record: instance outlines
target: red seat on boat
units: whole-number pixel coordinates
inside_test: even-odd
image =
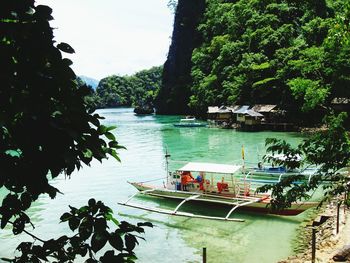
[[[217,184],[218,192],[221,193],[223,191],[227,191],[228,189],[228,185],[227,183],[219,182]]]

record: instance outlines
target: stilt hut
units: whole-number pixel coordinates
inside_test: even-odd
[[[220,106],[222,107],[214,106],[209,106],[208,109],[207,113],[208,119],[215,123],[215,124],[222,125],[229,125],[236,121],[235,120],[235,118],[233,118],[234,114],[233,113],[236,109],[240,107],[241,106],[235,105],[233,106]]]

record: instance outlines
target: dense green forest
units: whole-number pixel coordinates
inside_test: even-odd
[[[120,76],[114,75],[101,79],[97,87],[95,93],[92,89],[90,96],[87,97],[88,102],[96,108],[117,107],[122,106],[145,107],[153,107],[153,102],[155,97],[159,90],[161,82],[162,66],[157,67],[153,67],[149,69],[140,71],[130,76]]]
[[[350,44],[348,40],[349,28],[349,1],[343,1],[307,0],[303,1],[287,0],[235,0],[208,0],[206,4],[205,12],[196,28],[196,34],[200,35],[200,40],[193,49],[191,60],[183,62],[191,65],[191,70],[178,78],[189,80],[180,86],[172,83],[175,89],[184,89],[189,96],[189,109],[197,113],[205,113],[209,105],[271,103],[301,113],[305,116],[330,106],[332,99],[339,97],[350,97],[350,91],[348,87],[350,83]],[[173,91],[162,97],[162,101],[180,101],[177,97],[178,92]],[[161,90],[172,90],[173,86],[168,88],[164,82]],[[165,68],[163,75],[175,73]],[[179,50],[175,56],[182,56]],[[178,59],[168,57],[168,61]],[[184,1],[179,0],[178,7]]]

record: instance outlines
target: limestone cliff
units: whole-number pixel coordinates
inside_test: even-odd
[[[200,37],[196,29],[204,13],[206,0],[179,0],[178,3],[175,15],[174,26],[172,37],[172,42],[169,50],[167,59],[164,65],[164,69],[162,79],[162,85],[156,101],[157,114],[184,114],[189,113],[189,109],[187,105],[189,101],[190,91],[189,83],[191,82],[191,57],[193,49],[200,45]]]

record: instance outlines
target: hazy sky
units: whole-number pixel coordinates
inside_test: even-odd
[[[162,65],[165,61],[169,46],[172,31],[173,15],[167,6],[168,0],[53,0],[37,0],[35,3],[49,5],[53,10],[54,20],[50,23],[54,28],[55,41],[60,42],[65,42],[71,45],[75,50],[75,54],[68,56],[73,62],[73,69],[77,75],[84,75],[98,79],[114,74],[125,75],[155,66]]]

